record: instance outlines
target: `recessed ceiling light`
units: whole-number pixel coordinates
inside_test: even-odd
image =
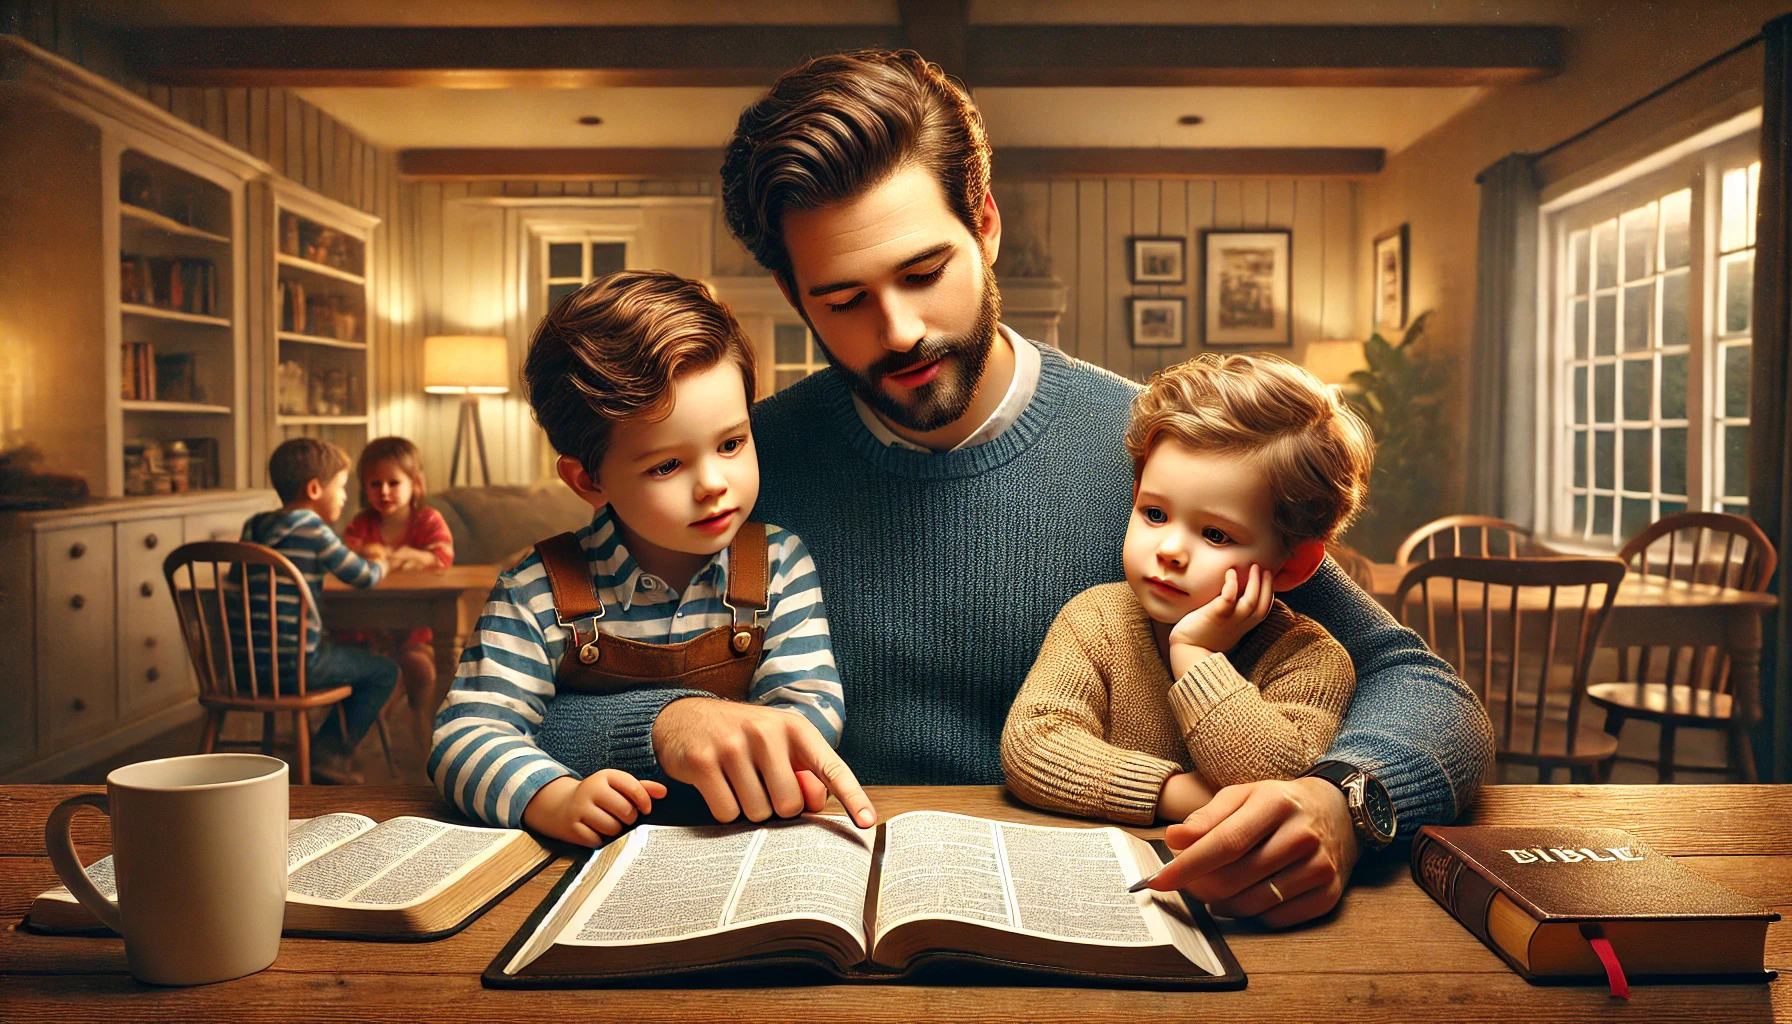
[[[582,125],[595,126],[600,125],[604,122],[601,117],[594,115],[586,115],[578,118],[578,123]]]
[[[1204,120],[1203,116],[1192,114],[1185,114],[1178,118],[1178,124],[1185,126],[1194,126],[1202,124]]]

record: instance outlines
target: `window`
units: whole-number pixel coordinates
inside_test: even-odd
[[[1689,508],[1746,511],[1749,375],[1757,144],[1752,134],[1692,155],[1664,169],[1551,214],[1554,414],[1550,466],[1556,482],[1549,515],[1551,533],[1614,548],[1663,515]]]
[[[805,324],[799,323],[777,323],[774,328],[774,391],[780,391],[826,366],[826,359]]]
[[[546,300],[543,309],[548,312],[565,296],[574,292],[591,280],[626,267],[626,242],[588,239],[570,240],[549,238],[546,242]]]

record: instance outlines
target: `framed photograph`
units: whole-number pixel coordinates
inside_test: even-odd
[[[1181,237],[1131,237],[1129,241],[1131,252],[1131,282],[1137,284],[1182,284],[1185,279],[1185,239]]]
[[[1403,223],[1399,227],[1376,237],[1373,244],[1373,262],[1375,278],[1375,294],[1373,316],[1373,327],[1399,330],[1405,327],[1408,314],[1408,225]]]
[[[1184,322],[1186,299],[1181,297],[1168,298],[1136,297],[1129,298],[1131,333],[1131,343],[1138,347],[1181,347],[1184,342]]]
[[[1291,233],[1285,229],[1250,231],[1211,230],[1203,233],[1205,306],[1203,344],[1211,346],[1292,346],[1291,317]]]

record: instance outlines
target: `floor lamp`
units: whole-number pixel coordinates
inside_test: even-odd
[[[457,485],[461,468],[463,449],[466,454],[468,484],[473,484],[473,464],[476,458],[482,485],[490,486],[489,469],[478,406],[480,395],[507,393],[511,374],[507,337],[499,336],[451,335],[426,337],[424,344],[424,389],[426,393],[458,395],[462,398],[451,464],[449,487]]]

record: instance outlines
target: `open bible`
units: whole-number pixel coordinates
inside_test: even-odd
[[[379,824],[361,814],[335,813],[291,822],[288,833],[288,891],[284,923],[286,935],[418,941],[442,938],[460,929],[534,873],[552,854],[527,833],[512,829],[470,827],[417,817],[396,817]],[[38,895],[28,910],[24,926],[36,932],[108,932],[63,886]],[[112,858],[108,856],[85,867],[96,887],[110,899],[117,898]]]
[[[843,818],[813,816],[761,826],[642,826],[594,854],[565,877],[483,975],[493,987],[586,985],[732,967],[810,966],[847,980],[894,980],[928,966],[954,963],[1080,977],[1090,982],[1181,987],[1242,987],[1245,978],[1205,911],[1176,894],[1125,890],[1164,862],[1157,848],[1116,828],[1039,827],[926,810],[898,815],[874,829],[860,830]]]

